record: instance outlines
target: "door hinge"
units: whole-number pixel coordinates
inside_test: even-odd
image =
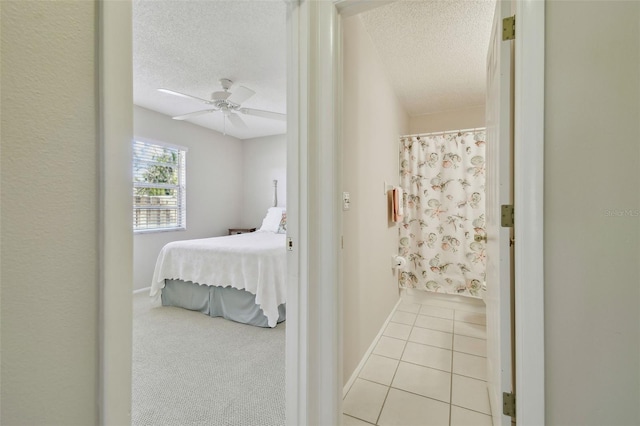
[[[503,414],[515,418],[516,416],[516,403],[515,394],[511,393],[503,392]]]
[[[503,25],[502,40],[504,41],[511,40],[515,39],[515,15],[513,16],[504,18],[503,21]]]
[[[291,237],[288,237],[287,240],[287,250],[289,251],[293,251],[293,242]]]
[[[514,225],[514,206],[512,205],[502,205],[501,208],[501,226],[504,227],[513,227]]]

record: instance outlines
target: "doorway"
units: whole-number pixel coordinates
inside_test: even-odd
[[[322,94],[333,94],[340,89],[339,61],[340,51],[333,48],[333,32],[339,29],[340,18],[367,2],[344,0],[334,6],[328,2],[289,4],[289,25],[290,83],[296,92],[289,91],[292,122],[290,128],[298,143],[290,147],[289,161],[297,166],[289,169],[296,175],[288,181],[290,198],[297,195],[295,215],[301,216],[292,234],[296,269],[289,272],[299,285],[293,288],[294,300],[299,302],[295,315],[299,320],[295,328],[288,327],[293,338],[287,348],[287,422],[292,425],[322,422],[322,413],[337,422],[340,404],[338,397],[341,387],[339,314],[341,298],[334,285],[308,285],[322,275],[337,283],[339,232],[335,237],[335,245],[326,243],[324,239],[309,238],[309,225],[316,229],[339,229],[338,216],[341,204],[335,196],[342,189],[337,185],[339,157],[320,162],[309,147],[317,143],[319,133],[330,138],[339,123],[329,112],[341,110],[331,97],[318,99],[312,106],[308,96],[313,87]],[[124,2],[100,2],[100,77],[102,132],[101,173],[101,391],[101,421],[105,424],[125,424],[129,422],[130,395],[131,315],[131,259],[129,167],[119,160],[130,156],[128,144],[132,134],[131,111],[130,47],[131,33],[120,24],[131,20],[130,5]],[[516,202],[529,207],[516,212],[516,219],[531,224],[516,236],[516,248],[527,261],[526,265],[516,265],[516,280],[522,287],[517,292],[518,325],[522,341],[516,343],[519,406],[519,419],[536,425],[544,423],[544,389],[542,283],[542,172],[544,73],[544,2],[517,2],[516,9],[521,25],[517,41],[521,54],[516,62],[516,80],[528,84],[516,87],[516,153],[516,165],[521,172],[516,177],[516,186],[527,184],[529,191],[516,196]],[[322,344],[331,357],[317,360],[309,339]],[[309,221],[308,208],[313,207],[324,220]],[[328,185],[329,191],[319,195],[316,183]],[[332,380],[320,386],[313,386],[323,376]],[[328,36],[318,43],[317,34]],[[519,104],[517,99],[528,99],[527,104]],[[326,266],[321,271],[309,264]]]
[[[530,149],[532,150],[531,154],[539,161],[533,165],[529,164],[525,166],[525,170],[523,171],[521,176],[528,175],[535,181],[533,185],[524,185],[522,181],[516,183],[516,185],[520,184],[520,190],[519,194],[520,200],[516,196],[516,204],[518,201],[523,202],[524,198],[534,195],[539,196],[538,192],[541,181],[539,179],[541,175],[541,160],[540,153],[542,148],[541,125],[541,116],[539,112],[543,106],[538,102],[534,102],[525,106],[520,105],[520,110],[516,113],[518,116],[529,107],[538,112],[532,117],[524,118],[524,121],[532,120],[526,124],[536,129],[535,134],[526,136],[522,134],[518,134],[516,138],[516,146],[519,146],[527,136],[533,136],[529,141],[533,144],[526,147],[520,146],[519,153],[523,153]],[[530,326],[535,323],[541,324],[542,304],[524,306],[524,299],[520,299],[516,301],[517,309],[523,308],[525,310],[518,315],[522,315],[518,324],[520,328],[517,329],[519,333],[524,332],[525,336],[528,333],[536,339],[540,337],[540,330]],[[529,258],[526,262],[522,263],[516,268],[529,268],[529,263],[535,265],[541,266],[541,248],[535,240],[541,237],[540,230],[535,231],[530,228],[526,230],[517,231],[525,233],[524,239],[519,242],[524,246],[515,248],[524,251],[533,255],[533,258]],[[535,64],[533,74],[537,72],[540,76],[543,66],[543,59],[539,54],[538,50],[541,46],[536,46],[534,41],[530,38],[527,38],[527,33],[523,31],[523,37],[516,43],[523,43],[517,47],[525,50],[530,49],[532,57],[535,57]],[[537,273],[537,279],[532,279],[532,277],[524,277],[521,270],[516,272],[516,276],[521,279],[520,284],[530,286],[525,290],[519,291],[531,292],[540,296],[542,291],[541,268]],[[354,258],[357,262],[358,255],[361,260],[364,259],[364,263],[368,262],[368,268],[373,269],[378,268],[378,264],[383,262],[387,265],[386,268],[390,269],[390,262],[393,251],[391,249],[384,260],[381,256],[375,257],[376,260],[372,262],[373,258],[362,254],[352,256],[344,262],[353,264]],[[374,181],[377,180],[384,180],[373,177],[373,184],[370,179],[363,179],[364,185],[368,185],[372,188],[376,188],[370,192],[378,195],[378,197],[383,198],[385,189],[388,188],[389,180],[386,183]],[[351,209],[359,203],[363,198],[358,198],[358,194],[353,195],[356,190],[357,186],[353,186],[349,187],[345,186],[341,191],[349,192]],[[543,18],[538,15],[539,11],[525,10],[520,7],[519,12],[525,15],[524,20],[531,19],[530,23],[537,19]],[[540,385],[539,377],[543,375],[541,370],[538,370],[540,376],[534,379],[530,376],[531,381],[527,381],[520,390],[521,391],[529,386],[535,387]],[[533,406],[537,406],[536,412],[540,415],[543,411],[543,405],[541,399],[535,398],[531,400]],[[348,222],[345,218],[345,235],[349,234],[354,235],[353,222]],[[354,286],[353,277],[345,277],[343,284],[345,291],[349,291],[348,286]],[[382,208],[378,207],[369,211],[371,217],[378,214]],[[345,251],[354,244],[353,240],[345,239]],[[362,310],[357,310],[352,314],[360,315],[364,318],[370,319]],[[366,76],[359,76],[364,80],[370,77],[372,73],[370,69],[367,69]],[[346,167],[356,167],[351,160],[345,160]],[[540,217],[528,217],[536,222],[541,216],[541,211],[537,210],[536,214]],[[534,358],[542,359],[542,352],[538,350]],[[370,87],[367,90],[362,84],[361,92],[368,90],[377,90]],[[530,88],[537,91],[542,92],[542,85],[538,85],[536,89]],[[350,374],[346,371],[347,367],[345,364],[345,381]],[[373,299],[375,296],[367,294],[367,301]],[[361,233],[363,238],[371,238],[365,233]],[[520,365],[518,374],[525,372]],[[349,368],[353,368],[354,363],[351,359]],[[341,22],[344,30],[345,19],[344,18]],[[352,212],[344,212],[345,217]],[[524,352],[520,352],[518,356],[523,356]],[[371,138],[368,142],[375,140],[375,138]],[[522,159],[518,165],[525,162]],[[388,177],[383,171],[384,178]],[[528,30],[532,27],[523,27]],[[374,124],[370,124],[370,127],[375,127]],[[351,157],[352,161],[357,155]],[[387,147],[383,147],[379,149],[387,149]],[[365,342],[364,346],[366,349],[367,345]],[[523,214],[528,215],[529,211]],[[343,141],[344,145],[348,141]],[[369,280],[366,285],[370,285]],[[533,15],[526,16],[528,13]],[[344,93],[348,90],[345,88]],[[528,370],[524,375],[529,373]],[[375,119],[371,121],[375,123]],[[520,243],[516,242],[517,246]],[[347,56],[344,52],[343,55]],[[473,125],[468,127],[474,127]],[[520,6],[523,4],[519,3]],[[368,155],[371,156],[370,152]]]
[[[484,159],[484,66],[494,7],[487,3],[464,4],[475,20],[467,21],[456,13],[455,3],[396,2],[342,20],[344,89],[343,186],[351,195],[351,209],[343,211],[344,255],[343,270],[345,415],[375,424],[389,422],[413,424],[421,417],[442,425],[464,412],[490,422],[486,391],[459,396],[459,387],[486,387],[484,317],[480,300],[454,297],[426,292],[427,283],[432,290],[480,295],[473,283],[481,280],[482,246],[476,260],[470,247],[476,248],[471,222],[483,229],[484,175],[468,173],[472,158]],[[389,213],[389,191],[400,187],[404,193],[403,218],[392,218]],[[461,81],[469,81],[465,95],[450,96]],[[395,267],[391,261],[394,255],[403,255],[404,267]],[[359,408],[359,399],[371,400],[371,411]],[[399,282],[402,278],[404,287],[418,288],[399,295]],[[427,406],[431,416],[422,416],[419,411]],[[475,324],[463,320],[470,311]],[[459,342],[464,340],[475,349],[463,348]],[[402,409],[396,408],[408,400],[413,401]],[[401,236],[408,243],[400,247]]]
[[[131,220],[122,210],[126,204],[130,210],[130,183],[124,183],[131,179],[130,161],[131,155],[131,140],[136,127],[136,133],[154,131],[160,132],[151,139],[161,141],[159,133],[163,133],[169,138],[177,138],[172,125],[184,124],[146,109],[137,108],[136,112],[147,124],[156,121],[156,126],[134,126],[131,95],[132,85],[132,28],[122,27],[121,22],[132,22],[132,4],[128,2],[105,2],[100,4],[102,23],[101,51],[102,59],[101,82],[104,89],[103,104],[104,137],[103,178],[103,222],[104,236],[102,249],[104,269],[103,284],[103,340],[102,373],[104,377],[104,404],[101,415],[105,423],[125,424],[130,421],[129,414],[131,410],[131,392],[124,387],[131,387],[131,327],[128,323],[132,320],[130,307],[132,299],[127,287],[131,290],[132,264]],[[238,135],[234,139],[230,136],[216,135],[203,129],[199,130],[192,126],[193,132],[185,136],[192,155],[206,156],[213,144],[223,149],[208,161],[209,167],[228,171],[215,179],[221,192],[241,192],[243,182],[249,184],[252,179],[234,179],[235,174],[241,172],[233,165],[243,154],[258,154],[276,143],[281,151],[273,152],[279,162],[286,163],[286,135],[282,136],[281,141],[265,140],[259,147],[256,139],[259,135],[246,136]],[[257,202],[266,198],[267,204],[256,219],[248,219],[257,228],[274,197],[273,178],[280,180],[279,204],[286,202],[286,180],[281,176],[272,176],[269,180],[263,179],[259,185],[265,184],[264,191],[254,190],[251,200]],[[199,218],[203,212],[209,221],[206,225],[211,233],[226,234],[227,230],[243,224],[237,222],[220,225],[224,221],[212,220],[215,215],[204,213],[202,206],[190,209],[193,215],[187,224],[189,230],[183,231],[184,239],[195,237],[189,231],[197,232]],[[281,53],[277,56],[281,62],[283,98],[286,88],[285,67],[285,5],[279,2],[273,4],[282,14],[282,35],[279,41],[282,46]],[[197,187],[212,179],[192,176],[187,185],[188,199],[190,187],[192,196],[208,203],[215,202],[214,194],[197,194]],[[277,357],[282,363],[281,374],[280,411],[284,412],[284,343],[281,337],[281,352]],[[255,165],[252,171],[256,174],[268,166],[264,160]],[[201,158],[190,158],[187,153],[187,168],[196,166]],[[196,149],[190,144],[198,137],[202,143],[200,148]],[[250,86],[248,73],[237,72],[245,78],[244,84]],[[242,118],[249,130],[252,117],[247,116]],[[239,146],[246,139],[250,139],[246,151]],[[256,98],[267,98],[275,93],[266,94],[261,91]],[[226,162],[221,158],[225,153],[232,155]],[[267,71],[263,66],[261,76],[265,79]],[[210,96],[210,91],[199,95],[204,98]],[[266,36],[262,43],[272,42]],[[212,84],[218,84],[214,77],[205,79],[212,79]],[[201,140],[211,138],[209,145]],[[283,338],[285,332],[282,325],[280,329]],[[267,110],[269,106],[261,106],[261,110]],[[227,129],[219,133],[232,133]],[[241,8],[247,3],[235,5]],[[223,161],[215,167],[215,161]],[[170,233],[164,232],[161,236],[165,237]],[[119,390],[111,391],[112,385]],[[187,211],[191,202],[187,200]],[[173,116],[177,113],[164,112]],[[269,7],[263,3],[257,6]],[[253,88],[257,89],[259,85],[253,84]],[[280,413],[283,422],[285,414]],[[249,51],[250,56],[258,56]],[[252,61],[259,67],[258,61]],[[150,281],[146,278],[138,281]],[[173,19],[178,17],[173,12]],[[217,205],[222,205],[219,198]],[[204,19],[201,13],[198,18]],[[247,104],[242,107],[252,107]]]

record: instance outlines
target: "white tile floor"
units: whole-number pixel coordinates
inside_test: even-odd
[[[459,298],[455,300],[427,295],[405,295],[370,355],[344,399],[343,412],[343,425],[378,425],[417,426],[426,425],[449,426],[488,426],[492,424],[486,385],[486,338],[484,305]]]

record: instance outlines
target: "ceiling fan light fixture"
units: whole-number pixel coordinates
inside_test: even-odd
[[[211,96],[212,101],[217,101],[226,100],[231,94],[230,92],[226,91],[216,91],[212,93]]]

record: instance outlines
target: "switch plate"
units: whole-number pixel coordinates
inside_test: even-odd
[[[350,193],[348,192],[343,192],[343,210],[346,211],[350,209]]]

